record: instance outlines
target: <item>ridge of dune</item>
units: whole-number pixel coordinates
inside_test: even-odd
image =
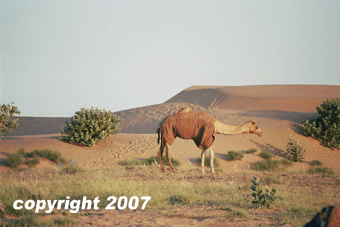
[[[316,107],[319,106],[324,99],[336,97],[340,97],[340,86],[336,85],[253,85],[249,86],[194,86],[187,88],[165,102],[166,103],[170,103],[174,102],[179,103],[190,103],[198,105],[208,109],[224,109],[250,111],[263,111],[272,110],[292,112],[301,112],[310,113],[315,112]]]

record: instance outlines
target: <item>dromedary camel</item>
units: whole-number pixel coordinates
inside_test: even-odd
[[[217,134],[232,135],[246,133],[254,133],[261,137],[262,131],[258,127],[255,121],[249,121],[241,125],[234,126],[225,124],[215,120],[212,116],[204,112],[190,110],[189,108],[184,108],[175,114],[169,116],[162,121],[157,131],[158,135],[158,144],[161,140],[160,148],[158,152],[158,156],[160,160],[161,170],[164,171],[162,160],[164,149],[172,171],[176,173],[176,171],[171,162],[170,153],[170,147],[174,142],[176,137],[179,137],[183,139],[192,139],[198,148],[202,150],[201,156],[202,160],[201,164],[203,174],[204,172],[204,162],[206,154],[206,150],[210,149],[210,166],[213,174],[215,172],[213,163],[214,153],[211,147],[214,141],[216,132]]]

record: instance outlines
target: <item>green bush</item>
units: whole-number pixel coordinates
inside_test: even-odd
[[[293,161],[294,162],[301,162],[304,158],[303,159],[304,153],[307,151],[303,150],[303,148],[301,144],[300,146],[298,139],[292,139],[291,135],[289,135],[289,141],[288,141],[286,146],[287,146],[286,150],[289,154],[289,160]]]
[[[334,98],[332,99],[328,99],[323,101],[320,107],[317,107],[318,117],[310,121],[307,120],[302,127],[304,136],[310,136],[321,141],[323,145],[330,148],[334,148],[339,149],[340,141],[340,98]]]
[[[277,160],[271,160],[267,159],[265,160],[259,161],[254,164],[252,168],[253,169],[257,171],[273,171],[278,169],[280,165],[280,162]]]
[[[272,153],[266,150],[262,150],[260,154],[261,157],[265,159],[272,159],[273,155]]]
[[[20,115],[21,112],[19,111],[17,107],[10,104],[5,105],[5,104],[1,105],[0,106],[0,140],[1,138],[1,134],[10,132],[12,130],[16,128],[17,128],[17,123],[18,119],[12,119],[11,121],[10,117],[14,116],[15,114]],[[11,103],[14,104],[14,102]]]
[[[210,157],[205,157],[204,164],[205,166],[210,167]],[[219,160],[216,158],[213,159],[214,168],[217,168],[219,165]],[[198,157],[198,163],[201,164],[202,158],[200,157]]]
[[[321,166],[324,164],[320,161],[318,160],[314,160],[311,162],[311,166]]]
[[[10,154],[7,154],[7,165],[10,167],[15,168],[19,166],[23,163],[23,156],[21,152],[19,150],[18,152]]]
[[[40,163],[40,159],[37,157],[34,158],[26,161],[26,164],[31,168],[35,167],[36,165]]]
[[[276,199],[275,192],[276,194],[276,190],[274,189],[270,190],[269,188],[265,189],[266,193],[263,193],[263,190],[259,187],[260,183],[260,178],[258,178],[254,176],[254,178],[250,181],[252,182],[252,186],[250,188],[252,189],[252,193],[251,194],[254,198],[255,199],[251,202],[254,204],[258,205],[258,207],[263,207],[261,206],[270,207],[271,203]]]
[[[243,154],[240,152],[228,151],[227,158],[228,161],[241,160],[243,159]]]
[[[155,164],[159,165],[160,164],[158,156],[152,156],[150,157],[142,160],[136,159],[134,159],[130,161],[128,160],[123,160],[117,163],[120,165],[125,166],[130,166],[143,165],[150,166]],[[171,161],[174,167],[180,166],[181,164],[177,159],[173,158],[171,158]],[[163,154],[162,160],[163,164],[169,166],[169,163],[166,157]]]
[[[35,149],[33,152],[29,153],[29,156],[34,157],[40,157],[45,158],[53,162],[58,162],[58,161],[61,157],[61,153],[57,151],[47,150],[49,149],[43,149],[41,150]]]
[[[77,144],[84,145],[91,147],[98,142],[106,140],[110,135],[115,134],[119,131],[119,124],[122,120],[110,111],[102,110],[92,107],[91,109],[87,109],[83,108],[79,111],[76,112],[74,116],[72,116],[70,122],[67,122],[63,132],[62,133],[62,140],[68,142],[72,142]]]
[[[335,174],[333,170],[331,169],[333,168],[323,167],[311,167],[306,171],[310,174],[314,174],[327,175],[333,175]]]
[[[257,152],[258,151],[254,148],[252,149],[250,149],[245,152],[248,154],[249,154]]]

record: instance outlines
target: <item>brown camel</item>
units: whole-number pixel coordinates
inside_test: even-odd
[[[204,172],[204,162],[206,154],[206,150],[210,149],[210,166],[213,174],[215,172],[213,164],[214,153],[211,147],[214,141],[216,132],[217,134],[232,135],[246,133],[254,133],[261,137],[262,131],[258,127],[255,121],[249,121],[241,125],[234,126],[225,124],[215,120],[212,116],[204,112],[190,110],[189,108],[184,108],[175,114],[169,116],[162,121],[157,131],[158,135],[158,144],[161,140],[160,150],[159,148],[158,156],[160,160],[161,169],[164,173],[164,169],[162,161],[162,156],[165,148],[167,158],[169,162],[172,171],[176,173],[176,171],[171,162],[170,153],[170,147],[174,142],[176,137],[179,137],[183,139],[192,139],[198,148],[202,149],[201,157],[202,159],[201,165],[203,174]]]

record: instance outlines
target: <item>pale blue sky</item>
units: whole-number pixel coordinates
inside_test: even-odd
[[[89,108],[93,106],[115,111],[161,103],[167,100],[185,88],[195,85],[222,85],[293,84],[321,84],[340,85],[340,1],[300,0],[258,0],[207,1],[191,0],[170,1],[88,0],[36,0],[24,1],[0,0],[0,99],[0,103],[8,103],[14,101],[22,112],[21,116],[69,117],[82,107]]]

